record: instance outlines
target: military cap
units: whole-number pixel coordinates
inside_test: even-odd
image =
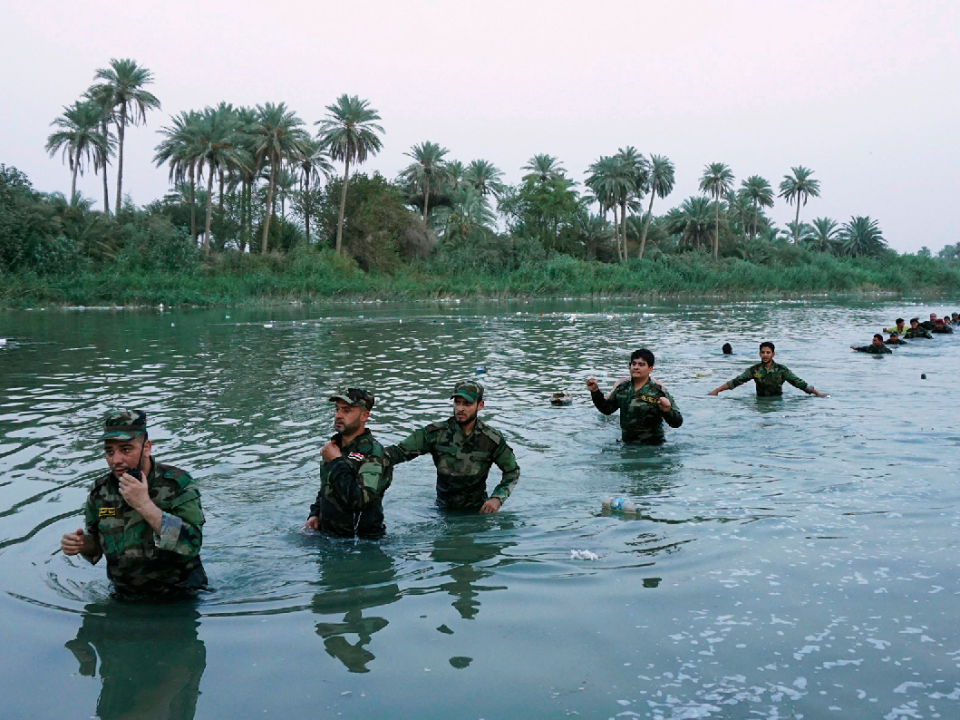
[[[339,389],[336,393],[329,398],[330,402],[342,401],[354,407],[363,407],[368,411],[372,409],[375,401],[374,395],[365,389],[344,387]]]
[[[104,432],[100,440],[131,440],[141,435],[146,436],[147,432],[147,414],[141,410],[118,410],[110,413],[105,420]]]
[[[483,399],[484,388],[481,384],[473,380],[467,380],[456,383],[451,398],[460,397],[464,399],[471,404],[479,401]]]

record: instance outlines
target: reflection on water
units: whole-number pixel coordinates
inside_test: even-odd
[[[206,665],[206,649],[198,634],[200,613],[181,604],[161,605],[139,605],[108,601],[84,607],[82,624],[75,638],[65,643],[79,664],[79,674],[89,677],[99,676],[102,686],[97,703],[96,716],[102,720],[193,720],[202,678]]]

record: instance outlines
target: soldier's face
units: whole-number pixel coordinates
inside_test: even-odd
[[[761,362],[765,364],[771,362],[775,354],[773,350],[768,347],[764,347],[759,350],[759,355]]]
[[[876,346],[883,345],[883,340],[878,338],[874,337],[872,343],[872,344]]]
[[[125,473],[137,468],[138,463],[142,465],[144,460],[150,458],[151,441],[138,438],[133,440],[104,440],[104,450],[107,463],[114,475],[118,478]]]
[[[365,408],[353,406],[341,401],[337,401],[334,416],[334,427],[338,433],[349,436],[354,434],[362,429],[370,413]]]
[[[635,378],[643,380],[649,377],[652,368],[647,362],[647,361],[641,358],[631,360],[630,365],[630,372],[631,378]]]
[[[454,398],[454,416],[458,424],[463,425],[468,425],[476,419],[480,410],[482,410],[484,404],[482,400],[474,403],[470,403],[464,398],[458,396]]]

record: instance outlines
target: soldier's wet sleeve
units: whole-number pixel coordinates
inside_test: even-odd
[[[746,370],[742,373],[726,383],[729,389],[735,388],[753,379],[752,367]]]
[[[355,477],[349,465],[343,457],[338,457],[330,461],[327,468],[328,472],[327,480],[332,493],[343,509],[361,510],[366,500],[364,490],[356,481]],[[318,495],[317,503],[319,506],[321,499]]]
[[[194,557],[199,554],[202,544],[202,527],[205,521],[201,506],[199,493],[195,487],[188,487],[178,494],[171,503],[169,510],[162,512],[160,533],[155,536],[156,545],[159,550],[169,551],[185,557]]]
[[[504,438],[500,443],[492,456],[495,463],[503,475],[500,482],[490,495],[499,499],[502,505],[511,494],[519,481],[520,469],[513,451]]]
[[[662,416],[669,426],[674,428],[678,428],[683,424],[683,419],[675,400],[669,392],[661,388],[661,394],[671,402],[671,409],[666,412],[661,411]]]
[[[87,554],[81,553],[84,558],[94,565],[98,563],[103,554],[99,531],[98,520],[98,509],[92,495],[87,498],[84,510],[85,525],[84,532],[85,536],[90,537],[94,544],[94,550],[92,554]]]
[[[784,367],[783,370],[783,379],[795,387],[803,391],[808,392],[810,386],[791,371]]]
[[[431,451],[430,440],[425,428],[421,428],[411,434],[397,445],[385,446],[384,449],[385,456],[391,465],[394,465],[412,460]]]
[[[596,408],[602,413],[606,415],[612,414],[618,410],[619,406],[613,393],[610,398],[606,398],[600,390],[591,392],[591,398]]]

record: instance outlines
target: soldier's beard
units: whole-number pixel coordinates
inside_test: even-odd
[[[475,412],[461,420],[461,416],[455,414],[455,419],[458,424],[462,427],[470,424],[476,420],[478,416],[478,412]]]

